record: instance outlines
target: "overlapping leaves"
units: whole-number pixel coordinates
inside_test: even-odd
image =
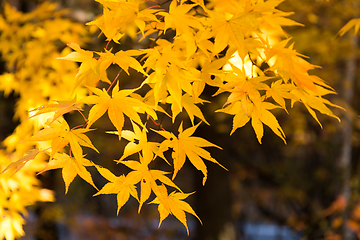
[[[30,116],[35,119],[43,114],[54,113],[42,126],[40,130],[23,142],[34,143],[38,146],[4,169],[19,169],[42,152],[48,153],[50,160],[43,171],[61,168],[67,193],[70,184],[77,175],[96,188],[87,167],[95,166],[101,175],[109,181],[94,195],[117,194],[118,213],[132,195],[139,203],[139,210],[153,196],[151,203],[157,204],[161,223],[171,213],[189,230],[185,213],[189,213],[198,218],[193,209],[183,200],[190,195],[182,192],[173,181],[187,160],[204,175],[203,180],[204,185],[208,175],[205,159],[224,168],[204,147],[222,148],[194,134],[201,122],[210,124],[205,118],[200,105],[211,102],[201,96],[207,84],[218,89],[215,95],[228,94],[223,107],[216,111],[233,115],[233,124],[230,135],[250,121],[260,144],[263,137],[265,124],[286,143],[285,134],[272,110],[279,108],[287,111],[286,101],[301,102],[319,123],[315,111],[337,118],[328,106],[338,107],[325,99],[325,95],[335,93],[321,78],[311,75],[307,72],[316,67],[304,60],[304,56],[296,52],[290,38],[270,44],[270,35],[264,37],[267,28],[283,35],[282,26],[299,24],[287,18],[290,14],[276,9],[282,0],[209,1],[206,5],[203,0],[181,1],[171,1],[168,12],[159,5],[147,6],[144,1],[127,1],[97,0],[103,7],[103,15],[87,24],[97,26],[106,37],[107,45],[101,53],[83,49],[76,43],[67,44],[73,51],[58,58],[57,61],[67,60],[80,63],[77,74],[66,86],[72,84],[71,88],[59,88],[70,97],[65,100],[61,99],[31,107]],[[115,130],[109,132],[119,135],[119,140],[128,142],[117,162],[129,168],[129,173],[118,176],[85,158],[83,146],[99,152],[86,134],[106,112]],[[144,49],[130,49],[113,52],[112,44],[120,44],[125,35],[135,39],[150,41],[151,47]],[[170,117],[173,124],[177,121],[184,109],[187,113],[191,127],[184,129],[181,122],[177,135],[161,126],[165,117]],[[131,75],[130,67],[144,76],[143,81],[132,84],[141,87],[130,89],[120,88],[121,71]],[[73,111],[80,112],[85,121],[72,129],[62,116]],[[170,172],[150,168],[150,164],[161,158],[173,167],[172,180],[167,176]],[[116,64],[120,71],[111,82],[108,78],[107,69]],[[150,134],[162,136],[165,140],[149,141]],[[159,126],[158,130],[148,131],[151,121]],[[124,129],[127,118],[132,122],[132,130]],[[162,37],[172,30],[174,38],[170,40]],[[100,80],[109,85],[107,89],[97,87]],[[85,105],[90,109],[88,115],[82,113]],[[167,150],[171,152],[171,159],[165,158]],[[168,195],[168,188],[177,189]],[[160,122],[157,114],[164,114]],[[233,62],[235,55],[239,60]]]

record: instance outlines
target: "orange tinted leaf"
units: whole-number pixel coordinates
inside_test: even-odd
[[[278,106],[267,102],[263,102],[264,98],[260,98],[262,99],[254,103],[245,99],[238,102],[231,104],[225,108],[217,111],[224,112],[230,114],[235,115],[233,121],[233,126],[231,134],[238,128],[244,126],[251,118],[251,123],[254,130],[257,138],[260,144],[264,132],[263,128],[263,124],[264,124],[271,128],[274,133],[278,136],[286,143],[285,138],[285,134],[282,129],[274,115],[268,110],[270,110],[280,107]]]
[[[340,120],[325,104],[336,107],[341,108],[341,107],[331,103],[327,100],[321,97],[322,96],[317,96],[304,90],[298,88],[290,92],[299,99],[301,99],[301,101],[305,106],[314,119],[318,122],[318,123],[322,128],[322,126],[316,115],[315,111],[312,110],[314,109],[318,110],[321,113],[336,118],[339,122]]]
[[[81,110],[80,105],[81,107],[82,103],[78,102],[74,99],[70,101],[57,101],[56,100],[57,104],[52,104],[44,105],[30,111],[30,112],[35,111],[37,112],[33,115],[30,117],[34,117],[44,113],[55,112],[55,114],[51,121],[47,123],[50,124],[66,113],[76,110]]]
[[[26,155],[25,155],[18,160],[14,162],[13,162],[6,167],[0,174],[1,174],[8,170],[13,168],[16,169],[14,173],[12,174],[14,174],[18,171],[29,161],[34,159],[40,151],[37,149],[32,149],[27,151],[26,150]]]

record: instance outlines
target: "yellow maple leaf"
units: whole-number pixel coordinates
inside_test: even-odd
[[[144,202],[150,197],[151,191],[155,192],[155,195],[159,195],[160,191],[157,184],[156,185],[156,180],[158,180],[164,184],[175,188],[181,191],[180,188],[167,177],[165,175],[170,173],[164,171],[158,170],[149,170],[148,165],[152,159],[146,159],[140,156],[140,162],[132,160],[124,161],[118,161],[121,163],[132,169],[133,171],[129,173],[126,177],[124,184],[137,184],[139,181],[141,187],[140,191],[139,212]]]
[[[74,99],[73,99],[69,101],[55,101],[58,103],[54,104],[47,104],[31,110],[30,113],[34,111],[37,111],[33,114],[32,114],[30,118],[37,116],[41,114],[52,112],[56,112],[50,122],[49,120],[46,124],[50,124],[66,113],[70,112],[74,110],[78,110],[78,111],[82,110],[81,108],[82,102],[77,102],[74,97]]]
[[[305,106],[313,118],[317,121],[321,128],[322,128],[322,126],[316,115],[315,111],[312,109],[315,109],[322,113],[335,118],[340,122],[340,118],[335,115],[326,105],[339,108],[344,110],[343,108],[337,105],[332,103],[326,99],[325,99],[320,96],[318,96],[311,92],[298,88],[295,89],[291,91],[291,95],[292,94],[298,98],[296,99],[300,99],[301,101]],[[295,100],[292,100],[292,104],[294,104]]]
[[[118,161],[134,171],[129,172],[126,176],[122,175],[118,177],[113,174],[109,170],[99,166],[95,166],[101,175],[107,179],[110,183],[105,184],[101,190],[93,196],[104,194],[117,194],[118,208],[117,212],[119,212],[122,207],[129,199],[130,195],[139,201],[139,207],[138,211],[140,212],[142,206],[145,201],[149,198],[152,191],[156,194],[161,193],[155,180],[158,180],[163,183],[167,185],[175,188],[180,190],[169,178],[165,176],[169,172],[165,172],[160,170],[149,170],[148,164],[151,160],[140,157],[140,162],[132,160],[124,161]],[[140,198],[139,200],[135,185],[140,183]]]
[[[168,28],[172,28],[176,30],[176,35],[178,36],[182,34],[193,36],[195,32],[193,28],[198,29],[203,29],[203,27],[200,21],[194,17],[189,14],[189,11],[197,4],[178,4],[177,1],[172,1],[170,4],[169,8],[169,12],[159,12],[156,14],[164,16],[165,26],[164,30],[165,32]]]
[[[152,130],[166,138],[161,144],[159,151],[163,152],[170,148],[173,150],[172,155],[174,167],[173,180],[177,173],[182,167],[187,157],[194,166],[203,173],[203,184],[205,184],[207,177],[207,168],[202,158],[217,164],[225,169],[227,169],[224,167],[213,158],[211,157],[210,153],[201,147],[216,147],[222,149],[218,146],[204,139],[199,137],[191,136],[196,130],[200,123],[183,131],[182,122],[178,130],[179,131],[178,138],[172,133],[165,131],[160,131]]]
[[[279,107],[271,103],[262,101],[262,102],[255,104],[254,103],[254,108],[251,115],[252,125],[253,128],[256,134],[257,138],[260,144],[263,136],[263,124],[264,124],[271,128],[271,130],[283,140],[286,145],[285,135],[276,118],[269,110],[276,108],[278,108]]]
[[[87,128],[88,128],[96,121],[108,111],[109,118],[117,130],[119,134],[119,139],[121,138],[121,134],[125,119],[124,120],[124,115],[128,116],[131,120],[144,127],[144,125],[141,120],[139,113],[148,113],[155,121],[157,118],[156,112],[149,106],[142,102],[138,99],[128,96],[135,91],[140,88],[133,89],[119,90],[118,82],[114,87],[112,91],[112,97],[104,90],[106,89],[101,90],[97,88],[90,88],[96,95],[90,96],[83,100],[84,102],[88,103],[95,104],[89,111],[88,123]]]
[[[273,71],[279,74],[287,84],[290,78],[297,87],[306,88],[316,93],[318,89],[316,85],[324,86],[325,87],[330,88],[324,81],[317,77],[309,75],[307,72],[312,69],[319,67],[308,63],[305,59],[304,61],[305,56],[297,52],[293,49],[294,43],[293,43],[286,47],[291,39],[291,37],[282,41],[271,47],[268,42],[266,43],[267,47],[265,47],[265,54],[268,62],[274,60],[269,70]]]
[[[256,101],[261,98],[260,90],[266,90],[270,87],[263,82],[272,78],[268,77],[262,76],[248,78],[239,74],[242,71],[236,71],[240,69],[237,69],[234,65],[234,72],[230,72],[228,73],[222,74],[222,79],[227,82],[220,88],[224,89],[220,91],[226,91],[231,92],[224,106],[231,103],[238,101],[244,98],[244,97],[248,97],[251,101]]]
[[[296,87],[292,84],[287,84],[283,83],[283,80],[278,80],[274,82],[273,81],[270,88],[266,89],[266,93],[265,97],[267,98],[272,97],[275,102],[278,103],[287,113],[287,111],[284,98],[285,99],[291,99],[296,97],[289,92],[295,88]]]
[[[67,193],[69,188],[70,183],[74,180],[74,178],[78,175],[83,179],[90,184],[96,189],[98,190],[93,181],[90,172],[88,172],[85,166],[94,166],[94,164],[88,160],[82,157],[80,158],[71,157],[65,153],[57,153],[49,162],[45,168],[38,174],[40,174],[46,171],[54,169],[62,168],[62,176],[65,183],[65,193]]]
[[[192,96],[187,93],[181,97],[181,106],[185,109],[189,116],[191,122],[194,126],[194,116],[198,117],[199,118],[207,124],[210,125],[206,120],[199,107],[198,107],[194,104],[208,102],[210,101],[203,100],[197,97],[197,98],[192,97]],[[181,112],[182,112],[182,109],[179,109],[179,105],[177,104],[172,96],[169,96],[166,101],[171,104],[171,109],[173,114],[172,117],[172,121],[175,122],[175,119],[177,115]]]
[[[156,107],[160,100],[163,100],[167,97],[167,91],[174,99],[179,106],[179,108],[182,108],[181,101],[182,92],[184,91],[190,94],[193,94],[193,88],[191,83],[199,79],[191,73],[186,65],[187,62],[184,50],[177,45],[164,40],[156,42],[160,45],[153,49],[142,50],[147,53],[145,57],[147,58],[143,66],[145,68],[154,70],[142,84],[147,84],[153,87]]]
[[[158,204],[158,209],[160,216],[159,228],[164,219],[170,214],[174,215],[186,228],[188,235],[189,231],[187,224],[186,216],[185,211],[193,215],[201,222],[200,218],[196,214],[195,212],[189,204],[182,200],[188,197],[191,193],[187,194],[174,191],[169,195],[168,195],[166,187],[163,185],[158,186],[160,191],[156,198],[150,203],[154,204]]]
[[[170,66],[164,69],[165,70],[164,75],[158,76],[160,75],[156,72],[151,73],[147,79],[142,83],[151,85],[154,91],[153,92],[155,99],[156,107],[159,102],[167,97],[167,91],[173,97],[174,103],[178,105],[178,108],[182,109],[182,95],[183,91],[192,95],[193,89],[191,82],[198,79],[194,75],[192,79],[184,73],[184,70],[174,65],[170,65]]]
[[[228,114],[235,115],[233,119],[233,125],[232,130],[230,134],[234,133],[236,129],[244,126],[251,118],[251,123],[254,130],[257,138],[260,144],[263,136],[263,124],[267,125],[277,135],[286,143],[285,139],[285,135],[277,120],[273,114],[268,110],[271,110],[280,107],[268,102],[264,102],[264,97],[256,100],[258,101],[253,102],[245,96],[240,100],[233,103],[224,108],[216,111],[219,112],[223,112]]]
[[[18,171],[29,161],[35,158],[40,152],[38,149],[31,149],[26,152],[26,155],[25,155],[18,160],[9,164],[0,174],[4,173],[4,172],[9,170],[10,169],[14,169],[16,170],[12,173],[14,174]]]
[[[338,35],[341,37],[352,28],[354,28],[354,34],[355,36],[358,32],[360,28],[360,18],[355,18],[353,19],[352,19],[348,22],[339,30]]]
[[[253,12],[260,14],[262,14],[257,18],[259,25],[265,26],[269,29],[273,29],[279,33],[283,33],[284,32],[281,26],[293,26],[297,25],[299,26],[303,26],[303,24],[301,24],[295,21],[288,18],[286,17],[293,14],[292,12],[283,12],[276,8],[279,4],[283,2],[285,0],[270,0],[266,1],[257,1],[257,3],[253,5]]]
[[[132,123],[134,131],[127,130],[123,130],[121,134],[122,138],[123,138],[129,141],[129,143],[125,146],[123,156],[118,160],[121,161],[127,157],[134,154],[138,152],[141,152],[144,159],[153,159],[154,155],[160,156],[162,158],[167,162],[166,158],[162,155],[164,154],[158,152],[159,146],[160,144],[156,142],[149,142],[147,138],[147,131],[145,127],[141,130],[139,126],[133,122]],[[118,135],[119,134],[116,130],[115,132],[108,132],[106,133],[110,133]]]
[[[210,28],[212,29],[212,33],[215,39],[214,42],[214,52],[219,53],[225,49],[228,45],[232,45],[237,47],[239,55],[243,60],[247,54],[246,47],[244,43],[245,35],[250,31],[254,31],[258,30],[258,25],[253,12],[242,12],[235,15],[227,14],[223,12],[209,12],[210,18],[209,17]]]
[[[105,184],[101,190],[97,193],[93,195],[96,196],[102,194],[117,194],[117,205],[118,203],[117,214],[118,214],[123,205],[125,205],[128,200],[129,200],[131,194],[135,199],[139,201],[138,196],[138,194],[136,190],[136,186],[132,183],[124,183],[126,176],[122,175],[118,177],[116,176],[107,169],[97,165],[95,165],[95,166],[101,175],[109,181],[109,183]]]
[[[121,50],[114,54],[109,51],[105,51],[105,53],[99,52],[100,57],[99,61],[100,63],[100,71],[103,72],[111,65],[109,64],[115,63],[119,66],[129,75],[129,70],[128,72],[129,67],[130,67],[144,74],[145,75],[147,75],[143,69],[140,63],[134,58],[131,56],[138,56],[144,54],[142,51],[137,50],[133,50],[123,51]]]
[[[145,2],[141,1],[116,1],[96,0],[103,5],[103,15],[91,22],[87,23],[87,25],[95,25],[101,29],[101,30],[107,38],[107,41],[113,40],[114,42],[119,43],[119,41],[126,33],[130,35],[130,37],[134,37],[133,28],[136,27],[145,35],[146,27],[148,25],[152,22],[159,22],[155,14],[160,10],[154,9],[149,8]]]
[[[79,70],[76,76],[76,81],[74,89],[78,87],[83,84],[89,86],[96,86],[99,80],[110,83],[107,77],[106,71],[103,69],[100,70],[100,62],[93,57],[93,51],[88,51],[81,49],[79,45],[75,43],[71,43],[67,45],[74,50],[76,51],[71,53],[63,57],[59,57],[58,59],[71,60],[69,61],[81,62]]]
[[[84,146],[92,149],[98,152],[98,151],[93,145],[91,141],[84,133],[91,131],[91,129],[70,129],[66,121],[62,119],[61,123],[55,122],[51,125],[52,127],[45,128],[36,133],[32,137],[22,142],[33,141],[51,141],[51,151],[50,158],[54,157],[53,156],[67,145],[70,144],[71,151],[76,159],[81,159],[83,154],[81,146]]]
[[[124,26],[121,24],[126,23],[130,20],[126,19],[123,19],[123,14],[124,12],[120,10],[118,11],[112,11],[108,8],[107,7],[103,7],[103,15],[95,20],[87,23],[87,25],[95,25],[99,28],[101,29],[101,30],[107,38],[106,40],[108,41],[112,40],[117,43],[119,44],[119,40],[126,34],[120,32],[120,29]]]

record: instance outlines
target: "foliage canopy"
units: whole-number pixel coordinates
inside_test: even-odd
[[[273,113],[273,109],[282,109],[287,112],[287,100],[292,106],[297,102],[302,103],[316,121],[320,124],[315,111],[338,119],[329,108],[338,106],[325,99],[324,95],[336,93],[326,82],[308,72],[316,67],[305,60],[304,56],[294,50],[294,44],[283,30],[283,26],[302,25],[287,18],[291,13],[279,11],[276,7],[284,0],[227,0],[212,0],[205,4],[203,0],[157,2],[137,0],[96,0],[103,6],[103,14],[87,24],[99,28],[106,38],[106,45],[102,51],[85,50],[82,46],[87,40],[87,31],[83,25],[72,22],[62,17],[62,12],[55,12],[55,5],[46,2],[33,12],[24,14],[4,3],[4,12],[0,19],[0,50],[10,72],[0,76],[0,88],[7,94],[13,91],[20,96],[16,111],[21,123],[10,137],[4,141],[9,155],[20,156],[13,163],[1,162],[1,171],[18,170],[29,165],[36,160],[46,164],[39,173],[60,167],[67,191],[72,181],[78,175],[99,191],[94,195],[117,194],[118,212],[131,196],[139,202],[139,212],[145,202],[157,204],[161,222],[171,213],[188,229],[185,212],[198,216],[185,200],[190,193],[184,193],[175,183],[175,178],[187,159],[203,174],[203,184],[205,184],[208,172],[204,159],[224,167],[203,148],[220,147],[202,138],[196,136],[195,132],[200,123],[209,124],[202,113],[201,104],[212,104],[201,97],[206,85],[218,88],[214,96],[227,95],[222,108],[215,111],[233,115],[233,125],[230,134],[250,122],[260,144],[263,137],[265,124],[286,143],[285,134]],[[84,147],[100,153],[87,134],[95,123],[106,114],[115,128],[107,133],[118,135],[119,141],[128,141],[122,154],[117,161],[130,169],[129,174],[117,176],[105,168],[85,157]],[[109,182],[98,190],[87,167],[94,167]],[[120,72],[124,72],[131,76],[136,71],[143,76],[142,81],[134,81],[127,85],[121,84]],[[79,112],[84,121],[73,127],[65,120],[64,115],[71,112]],[[161,159],[173,167],[172,177],[168,176],[171,172],[151,168],[150,163]],[[142,48],[117,50],[122,47],[122,41],[129,37]],[[169,118],[174,125],[179,121],[177,130],[163,125],[164,118]],[[115,66],[118,70],[116,77],[110,80],[108,76],[109,68]],[[132,129],[124,129],[126,120],[131,122]],[[189,121],[178,114],[186,110]],[[0,238],[4,233],[5,225],[0,224]],[[149,135],[157,135],[157,141],[150,141]],[[4,235],[8,239],[13,239],[13,235]],[[152,193],[156,198],[149,202]],[[175,189],[169,195],[169,188]],[[8,178],[3,173],[0,178]]]

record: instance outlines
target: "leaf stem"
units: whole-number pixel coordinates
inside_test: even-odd
[[[166,130],[162,127],[161,123],[157,123],[152,117],[153,116],[148,115],[153,122],[156,126],[159,126],[159,131],[160,129],[160,128],[164,131]],[[162,122],[163,117],[161,120]]]
[[[105,48],[106,51],[108,47],[110,42],[112,41],[110,39],[107,43],[106,47]]]
[[[157,8],[155,7],[160,8],[161,6],[159,4],[158,5],[154,5],[147,8],[148,9]]]
[[[88,118],[87,120],[83,113],[79,110],[77,111],[81,114],[85,121],[85,122],[84,126],[88,121]]]
[[[72,130],[82,127],[84,127],[86,124],[87,123],[76,126],[70,129]]]
[[[114,84],[118,78],[120,74],[123,70],[122,68],[121,70],[119,70],[118,74],[116,76],[113,81],[110,85],[106,91],[108,93],[111,88]]]

